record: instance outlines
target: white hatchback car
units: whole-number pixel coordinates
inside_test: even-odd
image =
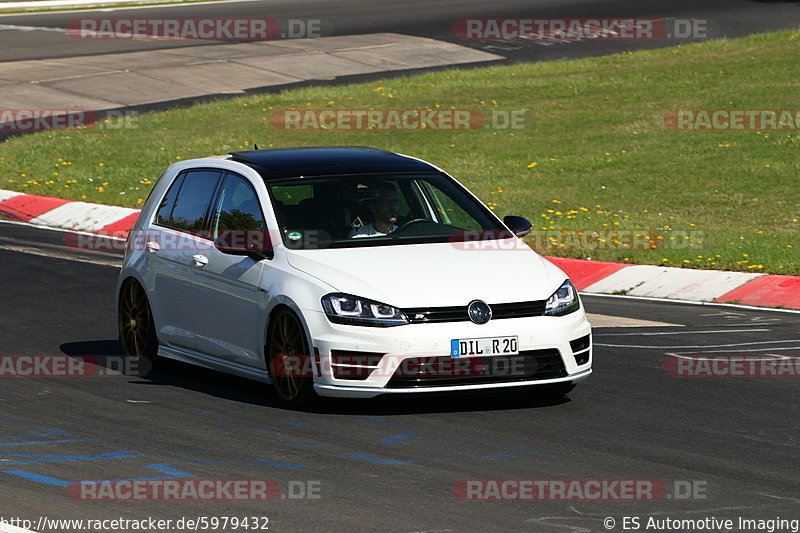
[[[117,289],[120,340],[127,354],[144,367],[165,357],[273,384],[283,401],[299,405],[317,396],[366,397],[388,394],[537,386],[561,396],[591,374],[591,330],[575,288],[561,270],[535,253],[521,239],[532,227],[523,217],[507,216],[502,222],[483,203],[444,171],[419,159],[372,148],[325,147],[247,151],[175,163],[159,178],[130,234]]]

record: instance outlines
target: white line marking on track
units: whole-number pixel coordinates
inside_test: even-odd
[[[792,340],[766,341],[727,344],[713,345],[694,345],[678,346],[628,345],[607,344],[595,343],[595,346],[626,348],[653,349],[694,349],[715,348],[719,348],[741,346],[748,346],[767,344],[799,342],[796,338]],[[770,348],[780,350],[785,348]]]
[[[587,320],[591,323],[593,327],[659,327],[682,327],[682,325],[634,318],[608,315],[587,313]]]
[[[120,268],[122,261],[122,257],[118,260],[106,259],[98,259],[73,255],[45,250],[33,247],[18,246],[10,245],[0,244],[0,250],[3,250],[45,257],[67,260]]]
[[[0,224],[4,224],[25,226],[48,231],[77,234],[91,236],[98,236],[98,234],[80,230],[72,230],[61,228],[39,225],[26,222],[4,220],[0,220]],[[103,237],[124,242],[126,239],[119,237],[102,235]]]
[[[624,333],[617,333],[601,334],[595,335],[595,337],[608,336],[641,336],[664,335],[698,334],[732,333],[735,332],[757,332],[772,331],[769,329],[742,329],[738,330],[717,330],[695,331],[680,331],[658,332],[646,332]]]
[[[614,298],[623,299],[629,299],[645,301],[650,301],[662,303],[684,304],[691,305],[715,307],[741,309],[750,310],[773,313],[783,313],[800,314],[800,310],[769,308],[737,304],[724,303],[704,301],[697,301],[667,298],[661,298],[637,296],[625,295],[618,295],[595,293],[590,293],[579,291],[579,294],[583,297]]]
[[[59,28],[39,26],[30,26],[14,25],[0,24],[0,31],[21,31],[25,32],[36,31],[40,31],[62,33],[67,33],[67,30],[63,28]],[[2,8],[2,4],[0,4],[0,8]]]
[[[776,354],[761,354],[755,357],[749,357],[748,360],[771,360],[778,359],[787,360],[796,359],[796,357]],[[688,353],[667,353],[666,355],[677,358],[692,360],[705,359],[703,355],[714,352],[701,352],[697,355],[690,355],[689,351]],[[729,350],[729,352],[734,351],[741,351],[739,350]],[[753,350],[744,350],[747,351],[755,351]],[[714,358],[707,358],[710,360]],[[791,347],[786,349],[792,349]]]
[[[667,352],[666,355],[674,356],[678,357],[683,356],[689,356],[694,353],[698,355],[721,353],[730,353],[734,352],[741,353],[749,353],[762,352],[766,349],[737,349],[720,350],[707,350],[692,352],[685,352],[681,354],[671,352]],[[800,351],[800,344],[799,346],[783,347],[772,347],[768,349],[771,351],[792,350],[796,350]],[[780,356],[772,354],[768,354],[762,353],[761,355],[773,357],[786,358],[791,358],[795,356]]]

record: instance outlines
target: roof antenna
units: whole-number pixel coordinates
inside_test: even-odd
[[[253,144],[255,150],[259,150],[259,149],[256,143],[254,143],[254,146]]]

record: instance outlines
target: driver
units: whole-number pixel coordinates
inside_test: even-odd
[[[351,238],[383,236],[397,229],[398,210],[399,200],[396,188],[390,182],[381,182],[378,188],[378,197],[369,203],[369,208],[373,219],[371,223],[367,223],[357,230],[353,230],[348,236]]]

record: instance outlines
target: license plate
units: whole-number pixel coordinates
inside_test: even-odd
[[[456,358],[460,357],[479,356],[508,355],[515,355],[519,353],[518,342],[518,336],[508,336],[504,337],[497,337],[462,339],[455,339],[451,340],[451,357]]]

